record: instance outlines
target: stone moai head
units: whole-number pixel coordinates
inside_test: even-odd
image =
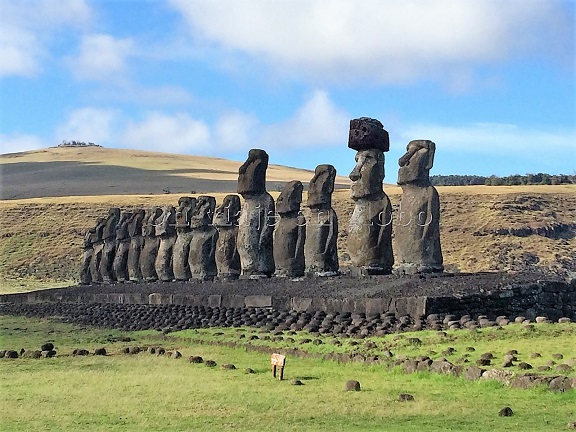
[[[302,200],[303,184],[299,181],[291,181],[285,185],[280,194],[276,202],[276,209],[277,213],[282,214],[297,213],[300,211],[300,207]]]
[[[350,126],[348,147],[357,151],[355,159],[356,163],[355,167],[349,176],[352,181],[351,192],[351,198],[356,199],[381,195],[383,191],[382,183],[384,178],[384,152],[389,151],[389,136],[387,131],[383,127],[382,123],[377,120],[365,117],[357,119],[350,120]]]
[[[244,164],[239,168],[238,187],[238,193],[242,195],[260,194],[266,191],[266,173],[269,158],[267,153],[263,150],[259,149],[251,149],[249,152],[248,158]]]
[[[133,213],[128,225],[128,230],[130,237],[138,236],[142,234],[142,226],[145,215],[145,209],[136,209]]]
[[[311,180],[309,184],[307,204],[308,207],[331,206],[331,201],[336,175],[336,170],[333,165],[326,164],[316,166],[314,177]]]
[[[176,219],[175,220],[176,211],[173,206],[166,206],[161,209],[162,213],[155,221],[155,232],[157,236],[164,235],[170,235],[175,233],[175,229]]]
[[[435,143],[428,140],[413,140],[408,143],[406,153],[399,159],[398,184],[402,185],[411,183],[426,186],[430,185],[429,172],[433,165],[435,150]]]
[[[125,211],[121,213],[120,219],[118,223],[118,228],[116,232],[116,237],[118,240],[125,239],[129,237],[129,229],[128,229],[130,221],[133,215],[133,213],[129,211]]]
[[[114,207],[109,209],[108,215],[106,219],[106,224],[103,231],[103,238],[106,239],[113,237],[115,238],[121,213],[119,208]]]
[[[100,218],[97,218],[96,224],[93,230],[91,238],[92,243],[100,242],[103,238],[103,231],[106,225],[107,219],[103,217],[98,217]]]
[[[178,207],[175,214],[176,228],[185,228],[189,227],[193,212],[196,205],[196,199],[192,197],[180,197],[178,201]]]
[[[144,219],[142,223],[142,236],[156,236],[155,225],[156,221],[162,214],[162,210],[158,207],[154,206],[154,207],[147,209]]]
[[[192,216],[191,223],[191,228],[198,228],[207,226],[211,225],[214,213],[216,202],[215,198],[211,196],[199,196],[196,201],[196,205]]]
[[[241,205],[240,204],[240,199],[238,195],[232,194],[225,197],[222,204],[216,208],[214,216],[214,224],[218,227],[229,227],[238,225],[238,220],[239,218]]]

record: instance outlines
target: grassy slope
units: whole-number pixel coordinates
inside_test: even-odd
[[[457,378],[426,373],[404,374],[398,369],[389,370],[382,365],[341,364],[314,359],[288,357],[285,382],[271,378],[268,355],[230,348],[202,345],[177,337],[161,343],[141,333],[129,334],[137,341],[125,343],[107,341],[127,334],[112,330],[97,330],[35,319],[0,317],[0,348],[35,349],[43,342],[54,340],[59,357],[37,360],[28,359],[0,360],[0,374],[3,378],[0,398],[3,414],[0,430],[140,430],[310,430],[447,431],[477,430],[526,431],[561,430],[576,417],[576,395],[574,391],[558,394],[541,389],[523,390],[509,389],[496,382],[472,382]],[[536,345],[545,359],[555,352],[563,352],[566,358],[576,355],[573,345],[565,343],[573,334],[573,325],[558,334],[558,326],[542,325],[532,337],[518,338],[519,327],[512,326],[498,332],[491,329],[481,330],[471,340],[468,331],[449,332],[446,342],[462,353],[468,345],[477,346],[476,357],[487,343],[496,343],[495,354],[501,358],[502,350],[515,348],[524,356]],[[416,335],[424,341],[419,350],[440,349],[435,333],[408,334],[399,339],[392,336],[373,339],[380,347],[391,346],[396,355],[416,355],[402,341]],[[121,346],[160,345],[181,350],[184,357],[176,360],[143,353],[133,356],[116,355]],[[225,370],[190,364],[185,359],[190,355],[200,355],[219,364],[232,363],[240,370]],[[105,345],[113,355],[105,357],[67,357],[73,348],[93,349]],[[343,392],[343,383],[351,378],[361,382],[362,392]],[[500,417],[496,414],[503,406],[511,406],[515,414],[512,418]],[[398,393],[411,393],[415,398],[415,402],[398,402]],[[197,333],[195,337],[216,338],[212,329]],[[290,378],[302,379],[304,386],[290,386]],[[308,344],[306,350],[322,350],[326,345],[315,346]],[[242,372],[248,366],[257,372],[249,376]],[[561,347],[550,348],[550,339],[556,339]],[[187,331],[181,337],[191,336]]]

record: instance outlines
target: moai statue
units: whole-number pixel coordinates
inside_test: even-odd
[[[243,275],[253,279],[269,277],[274,273],[275,267],[273,252],[273,238],[275,207],[273,198],[266,190],[266,172],[268,165],[268,155],[264,150],[256,149],[251,149],[245,163],[239,168],[238,187],[238,192],[245,200],[240,214],[238,231],[237,244]]]
[[[402,187],[402,195],[395,235],[398,266],[395,272],[402,274],[407,274],[437,272],[443,272],[443,260],[440,241],[440,205],[439,196],[436,190],[431,184],[429,178],[429,172],[433,165],[435,149],[435,143],[428,140],[413,140],[407,146],[407,151],[399,160],[398,184]]]
[[[361,275],[387,274],[391,272],[394,261],[391,241],[392,229],[392,207],[388,197],[383,190],[384,168],[384,153],[389,150],[389,135],[378,120],[364,117],[350,121],[350,127],[348,147],[357,151],[355,167],[349,176],[352,181],[350,196],[355,202],[354,210],[350,220],[348,232],[348,249],[353,267],[353,273]]]
[[[240,199],[238,195],[227,195],[220,206],[216,208],[214,218],[214,225],[218,231],[218,238],[216,248],[215,257],[219,280],[235,280],[239,278],[241,271],[240,259],[237,246],[238,221],[240,213]]]
[[[116,232],[118,227],[118,223],[120,219],[120,209],[115,207],[110,209],[106,220],[106,224],[103,231],[102,238],[104,242],[104,246],[102,252],[102,257],[100,263],[100,274],[104,283],[112,283],[115,279],[113,271],[113,264],[116,247]]]
[[[121,215],[116,233],[116,247],[113,265],[113,269],[116,280],[123,283],[129,280],[127,264],[128,264],[128,256],[130,248],[131,238],[130,238],[128,226],[133,214],[132,212],[124,211]]]
[[[338,229],[338,218],[331,205],[336,175],[336,170],[332,165],[324,164],[316,167],[314,176],[309,183],[307,206],[311,210],[306,225],[306,233],[305,252],[306,272],[316,276],[337,276],[339,271],[339,264],[337,247]]]
[[[300,210],[302,200],[303,184],[299,181],[292,181],[286,184],[276,202],[276,210],[279,215],[279,219],[274,230],[273,239],[273,248],[276,276],[285,277],[299,277],[304,276],[305,267],[304,248],[306,237],[306,220]]]
[[[190,245],[189,260],[189,265],[192,279],[196,279],[204,281],[213,281],[217,274],[217,270],[215,258],[216,245],[218,237],[218,231],[212,224],[212,220],[216,202],[214,197],[210,196],[198,196],[191,222],[192,233]]]
[[[144,243],[144,239],[142,235],[142,227],[145,216],[145,212],[144,209],[138,209],[134,211],[128,223],[128,232],[130,239],[130,244],[128,253],[127,270],[129,280],[133,282],[141,282],[143,278],[140,268],[140,256]]]
[[[155,263],[160,243],[160,238],[156,236],[156,221],[162,214],[162,210],[157,207],[152,207],[146,211],[145,219],[144,219],[142,227],[142,234],[144,241],[143,247],[140,254],[140,270],[144,281],[149,282],[157,281],[158,277],[155,268]]]
[[[85,285],[89,285],[92,281],[90,268],[94,253],[92,241],[96,228],[91,228],[85,232],[83,243],[83,252],[82,263],[80,273],[80,284]]]
[[[172,266],[173,248],[176,241],[176,221],[175,217],[176,211],[173,206],[166,206],[162,208],[162,213],[160,217],[155,220],[155,231],[156,235],[159,239],[159,246],[155,262],[155,269],[159,280],[165,282],[172,281],[174,277]]]
[[[173,247],[172,266],[174,278],[179,281],[186,281],[190,279],[191,275],[188,260],[189,260],[190,244],[192,237],[192,229],[190,225],[191,220],[196,203],[196,199],[191,197],[181,197],[178,201],[178,206],[175,217],[176,223],[176,232],[177,236]]]
[[[102,217],[97,219],[96,225],[90,239],[93,248],[92,259],[90,263],[90,271],[91,281],[94,283],[102,283],[102,277],[100,271],[100,265],[104,244],[102,237],[103,237],[103,233],[107,220],[108,219]]]

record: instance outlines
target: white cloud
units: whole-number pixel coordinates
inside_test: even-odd
[[[148,114],[144,120],[139,122],[131,122],[126,125],[124,130],[119,137],[119,142],[130,148],[147,149],[172,153],[186,153],[205,154],[210,153],[210,129],[204,122],[193,119],[187,114],[181,113],[170,115],[158,112],[153,112]]]
[[[117,110],[88,107],[84,107],[75,110],[71,112],[65,122],[57,128],[55,133],[57,142],[64,140],[69,141],[76,140],[74,141],[92,142],[101,145],[114,145],[117,132],[120,126],[120,114]]]
[[[0,134],[0,154],[21,152],[43,148],[47,146],[45,142],[40,138],[34,135],[16,134]]]
[[[557,152],[566,156],[576,154],[576,129],[538,129],[521,127],[513,124],[493,123],[474,123],[455,126],[445,125],[410,125],[402,130],[400,135],[406,143],[415,139],[430,139],[436,143],[438,151],[455,153],[492,154],[495,158],[499,155],[526,154],[540,155],[544,153],[549,154]]]
[[[222,115],[217,121],[214,128],[214,141],[218,149],[224,151],[241,151],[249,148],[254,145],[255,135],[259,132],[260,126],[258,119],[254,116],[240,112],[234,112]]]
[[[40,72],[43,59],[49,58],[48,48],[53,37],[58,31],[68,31],[81,28],[89,24],[92,12],[85,0],[0,0],[0,59],[0,76],[32,76]]]
[[[280,70],[326,80],[351,81],[366,78],[382,82],[404,82],[416,79],[449,78],[454,73],[458,79],[474,64],[496,61],[527,52],[549,52],[551,47],[565,46],[563,54],[574,55],[571,51],[574,24],[570,17],[570,4],[537,0],[390,0],[384,2],[380,0],[315,0],[262,2],[258,0],[171,0],[170,2],[184,17],[199,44],[226,49],[225,55],[231,51],[246,53],[254,59],[262,58]]]
[[[78,56],[67,59],[67,63],[72,72],[78,79],[97,80],[122,80],[123,76],[126,71],[126,58],[130,55],[134,48],[134,42],[130,39],[118,39],[106,34],[89,34],[83,36],[80,44]]]

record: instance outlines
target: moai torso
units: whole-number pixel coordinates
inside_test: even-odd
[[[106,224],[106,218],[99,218],[93,232],[91,234],[90,241],[92,245],[93,250],[93,254],[92,259],[90,263],[90,269],[91,281],[94,283],[102,283],[102,277],[100,271],[100,266],[104,244],[102,237],[104,228]]]
[[[158,277],[155,268],[155,262],[160,242],[160,238],[156,236],[156,221],[162,214],[161,208],[154,207],[146,211],[146,215],[142,227],[142,235],[144,240],[143,247],[140,254],[140,268],[143,280],[147,282],[157,281]]]
[[[355,205],[348,227],[348,249],[353,266],[353,272],[363,275],[378,274],[387,274],[391,272],[394,261],[392,249],[392,209],[389,199],[383,190],[384,168],[384,152],[389,150],[389,141],[388,134],[379,121],[367,118],[361,118],[350,121],[349,147],[357,151],[355,168],[349,176],[352,181],[350,192]]]
[[[224,199],[222,204],[215,210],[214,221],[214,225],[218,231],[218,237],[215,254],[215,257],[219,280],[235,280],[240,276],[241,270],[240,259],[237,247],[238,221],[240,213],[240,198],[236,195],[227,195]]]
[[[142,282],[142,276],[140,268],[140,256],[144,242],[142,235],[142,225],[145,215],[145,211],[142,209],[137,209],[133,214],[128,224],[128,232],[130,239],[130,244],[128,254],[127,269],[129,280],[133,282]]]
[[[198,196],[191,222],[192,233],[190,245],[189,260],[189,265],[192,279],[196,279],[206,281],[211,281],[217,276],[217,270],[215,258],[216,246],[218,238],[218,232],[212,224],[212,219],[215,208],[215,198],[210,196]]]
[[[305,254],[306,272],[318,276],[334,276],[338,274],[339,266],[337,246],[338,230],[338,218],[331,205],[331,200],[336,174],[335,168],[331,165],[320,165],[316,167],[315,174],[309,184],[307,205],[310,211],[306,224],[306,231]]]
[[[172,265],[173,248],[176,240],[175,217],[176,209],[172,206],[167,206],[163,207],[161,216],[156,221],[156,234],[159,239],[159,246],[155,263],[155,269],[159,280],[165,282],[174,280]]]
[[[132,212],[122,212],[116,233],[116,247],[113,265],[114,274],[117,281],[122,282],[129,280],[127,264],[128,264],[128,257],[130,246],[130,238],[128,226],[133,215]]]
[[[399,163],[398,183],[402,188],[402,197],[400,205],[395,237],[398,266],[396,273],[403,274],[438,272],[443,271],[443,260],[440,241],[440,203],[437,191],[429,182],[429,171],[432,167],[435,150],[435,145],[432,141],[424,140],[415,140],[408,144],[406,154],[400,158]]]
[[[92,239],[95,232],[95,228],[90,228],[92,229],[87,230],[84,236],[83,245],[83,252],[82,263],[80,271],[80,283],[84,285],[89,285],[92,281],[90,268],[93,257],[93,250]]]
[[[100,265],[100,271],[103,283],[110,283],[115,280],[113,269],[113,264],[116,247],[116,232],[120,218],[120,208],[110,208],[105,227],[104,227],[102,236],[104,243]]]
[[[175,279],[179,281],[186,281],[190,279],[191,275],[188,260],[189,260],[190,244],[192,237],[192,230],[190,224],[194,209],[196,205],[196,199],[191,197],[181,197],[178,202],[179,205],[176,211],[176,232],[177,236],[173,248],[172,263],[172,267]]]
[[[242,274],[251,278],[269,277],[274,273],[275,267],[273,253],[273,237],[275,205],[272,197],[265,189],[266,170],[268,165],[268,155],[264,150],[252,149],[249,153],[248,160],[239,168],[238,191],[244,199],[239,221],[237,244],[242,270]]]
[[[290,181],[283,189],[276,203],[276,209],[279,215],[274,231],[273,238],[273,250],[276,276],[285,277],[300,277],[304,275],[305,267],[304,247],[306,236],[306,221],[300,210],[300,205],[302,201],[303,184],[299,181]]]

